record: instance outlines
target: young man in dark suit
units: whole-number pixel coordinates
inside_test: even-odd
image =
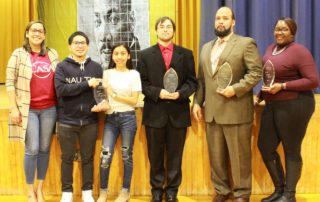
[[[177,201],[176,197],[182,176],[181,169],[183,149],[186,136],[187,127],[191,125],[190,113],[189,98],[195,91],[197,87],[197,83],[195,74],[194,59],[193,55],[191,51],[180,46],[175,45],[172,41],[175,31],[175,22],[170,18],[165,16],[158,19],[155,25],[158,41],[156,45],[139,52],[138,59],[138,70],[140,73],[142,84],[142,91],[145,96],[144,102],[143,119],[143,123],[146,128],[149,161],[151,166],[150,177],[150,181],[152,188],[152,202],[158,202],[162,201],[162,196],[165,191],[166,201],[171,202]],[[176,90],[165,89],[164,84],[164,75],[170,68],[175,71],[178,77],[178,81]]]

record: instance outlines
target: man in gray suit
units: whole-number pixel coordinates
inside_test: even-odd
[[[253,95],[252,88],[258,83],[261,78],[262,71],[260,58],[255,41],[251,38],[239,36],[234,33],[235,19],[233,12],[229,7],[221,7],[217,12],[215,18],[215,33],[218,37],[204,45],[200,54],[198,74],[198,88],[194,97],[193,114],[196,120],[201,120],[202,116],[201,107],[204,105],[207,138],[211,168],[212,180],[215,188],[216,194],[213,202],[222,202],[227,200],[230,195],[233,195],[233,202],[245,202],[249,201],[251,190],[251,133],[253,118]],[[229,64],[233,74],[231,82],[225,89],[218,88],[219,79],[218,78],[219,67],[224,64]],[[231,180],[228,175],[229,161],[231,169]]]

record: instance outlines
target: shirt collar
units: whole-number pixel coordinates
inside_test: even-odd
[[[222,38],[218,37],[218,41],[224,40],[222,41],[227,42],[233,34],[234,33],[230,33],[230,34]]]
[[[169,51],[173,51],[173,43],[171,43],[166,47],[165,47],[159,43],[158,44],[160,48],[161,52],[165,50],[166,49],[171,50]]]

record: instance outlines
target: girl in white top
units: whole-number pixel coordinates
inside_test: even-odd
[[[134,71],[130,55],[130,50],[128,46],[124,44],[118,44],[113,47],[111,53],[112,59],[109,65],[109,69],[104,71],[103,82],[108,96],[109,108],[106,113],[106,118],[105,122],[104,135],[102,142],[100,170],[100,195],[97,202],[105,202],[107,198],[108,184],[111,163],[114,151],[114,146],[120,133],[122,137],[122,157],[124,164],[124,173],[122,189],[116,201],[117,202],[125,202],[129,200],[130,196],[130,188],[133,166],[132,153],[133,145],[137,127],[135,111],[134,107],[137,103],[139,94],[141,91],[141,82],[139,73],[135,70]]]

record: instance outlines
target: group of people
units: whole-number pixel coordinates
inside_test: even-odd
[[[229,7],[221,7],[215,14],[215,33],[217,37],[203,46],[200,55],[198,73],[196,78],[194,58],[192,51],[172,43],[176,28],[173,19],[165,16],[158,19],[155,24],[157,44],[138,52],[138,61],[136,69],[132,63],[132,55],[128,44],[122,43],[112,45],[108,69],[103,71],[101,65],[87,57],[89,39],[86,34],[80,31],[75,32],[67,39],[71,54],[58,64],[58,53],[45,45],[46,28],[41,21],[30,22],[26,27],[23,47],[16,49],[8,62],[6,86],[10,104],[9,138],[19,140],[25,143],[24,167],[27,185],[28,202],[45,202],[42,189],[48,165],[51,138],[57,120],[57,130],[61,151],[61,173],[62,193],[61,202],[71,202],[73,198],[73,182],[72,173],[77,140],[79,139],[82,170],[82,199],[86,202],[93,202],[92,190],[93,184],[93,159],[98,126],[98,112],[104,112],[106,116],[100,156],[100,192],[98,202],[107,202],[109,173],[116,141],[121,134],[122,140],[121,150],[124,167],[123,186],[115,202],[124,202],[130,200],[130,187],[133,169],[133,146],[137,128],[135,108],[141,90],[144,95],[143,123],[146,129],[147,146],[150,165],[151,202],[161,202],[164,197],[167,202],[176,202],[178,190],[182,180],[181,168],[184,144],[186,139],[187,128],[191,125],[190,96],[195,92],[192,110],[193,117],[199,121],[204,117],[213,184],[216,193],[213,202],[223,202],[231,198],[235,202],[246,202],[250,200],[251,188],[251,133],[254,109],[254,105],[266,101],[262,115],[258,146],[275,187],[275,192],[261,202],[295,202],[295,189],[302,170],[301,146],[308,123],[315,107],[315,103],[312,90],[319,85],[319,77],[314,59],[307,49],[293,40],[298,27],[291,18],[282,18],[277,21],[273,31],[275,43],[270,45],[261,59],[254,39],[234,34],[235,16]],[[255,101],[253,97],[253,87],[261,80],[263,64],[271,60],[275,70],[274,83],[269,86],[263,86]],[[226,88],[218,88],[217,76],[221,65],[229,63],[232,73],[232,79]],[[164,87],[164,76],[169,70],[174,71],[178,78],[174,92]],[[102,82],[107,98],[97,104],[93,91]],[[276,149],[281,142],[285,153],[285,173]],[[37,173],[38,187],[34,187],[35,172]]]

